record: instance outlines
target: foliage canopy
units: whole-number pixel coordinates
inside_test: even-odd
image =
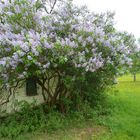
[[[126,41],[128,34],[123,35],[115,29],[113,18],[114,14],[109,12],[102,14],[91,13],[86,7],[77,7],[70,1],[62,1],[58,8],[54,8],[49,14],[44,7],[44,3],[40,0],[5,0],[0,2],[0,78],[0,82],[3,88],[8,88],[11,96],[12,92],[12,89],[15,90],[20,82],[24,81],[29,77],[36,77],[38,83],[42,88],[42,92],[45,102],[51,105],[58,104],[60,105],[62,110],[64,109],[63,104],[68,104],[77,100],[78,100],[79,95],[81,100],[91,100],[94,98],[90,95],[97,96],[96,94],[104,90],[108,85],[112,84],[114,77],[124,65],[132,65],[131,54],[135,51],[132,48],[132,44],[128,44],[129,39]]]

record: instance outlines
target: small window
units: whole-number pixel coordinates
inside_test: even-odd
[[[37,78],[35,77],[30,77],[26,79],[26,95],[29,96],[36,96],[37,94]]]

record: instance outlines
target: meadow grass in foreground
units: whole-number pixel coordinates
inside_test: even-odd
[[[113,88],[108,94],[109,108],[107,109],[111,110],[109,114],[98,116],[95,115],[94,122],[93,120],[85,122],[77,122],[76,120],[76,124],[72,121],[70,126],[59,129],[48,134],[47,132],[37,132],[20,135],[20,136],[15,139],[18,140],[26,140],[24,139],[33,140],[140,140],[140,79],[140,74],[138,74],[137,77],[138,82],[132,82],[133,80],[131,75],[127,75],[120,78],[119,79],[119,83],[113,87]]]
[[[138,73],[137,77],[138,81],[136,82],[132,82],[131,77],[131,75],[127,75],[120,78],[119,79],[119,84],[116,85],[111,93],[109,93],[110,103],[111,101],[112,107],[112,112],[109,116],[104,118],[105,119],[101,119],[101,121],[105,126],[109,127],[111,131],[110,134],[108,132],[103,138],[102,136],[101,140],[140,140],[140,80],[140,76]]]

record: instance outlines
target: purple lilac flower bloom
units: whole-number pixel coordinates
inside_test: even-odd
[[[46,40],[44,42],[44,46],[48,49],[52,48],[51,47],[51,46]]]
[[[0,60],[0,65],[5,66],[6,65],[6,61],[2,60]]]
[[[17,4],[15,7],[15,11],[17,14],[21,12],[20,8]]]
[[[33,58],[29,55],[27,56],[28,60],[32,60]]]

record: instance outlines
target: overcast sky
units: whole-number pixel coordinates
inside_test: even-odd
[[[97,12],[113,11],[117,14],[115,16],[116,26],[118,30],[125,30],[129,32],[134,34],[136,38],[140,38],[140,0],[73,0],[75,4],[79,5],[83,5],[86,4],[90,10]]]

